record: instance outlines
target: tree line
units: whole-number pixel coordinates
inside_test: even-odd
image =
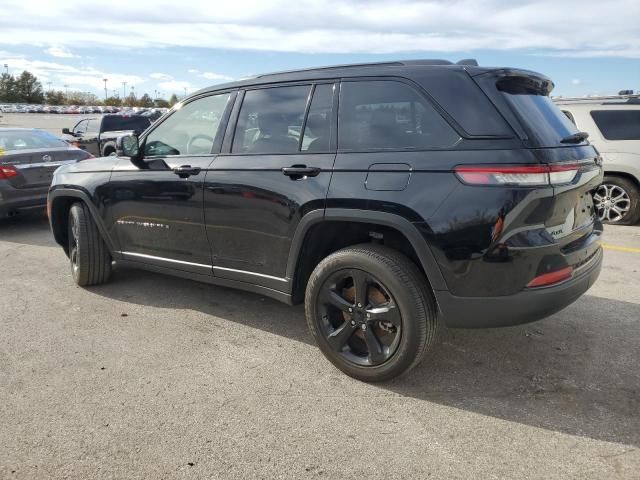
[[[179,101],[175,93],[167,100],[160,98],[153,99],[145,92],[139,99],[132,93],[124,98],[117,96],[110,96],[103,101],[96,95],[89,92],[50,90],[45,92],[41,83],[36,76],[25,70],[18,77],[4,72],[0,77],[0,103],[40,104],[57,105],[87,105],[96,106],[100,105],[117,106],[169,108]]]

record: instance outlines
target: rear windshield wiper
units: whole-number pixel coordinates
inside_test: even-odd
[[[560,143],[569,143],[571,144],[580,143],[585,140],[590,136],[587,132],[578,132],[573,134],[572,134],[565,137],[560,140]]]

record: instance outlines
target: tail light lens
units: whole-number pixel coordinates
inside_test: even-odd
[[[15,177],[19,174],[18,173],[15,167],[11,166],[0,166],[0,179],[7,179]]]
[[[520,165],[516,166],[502,165],[471,165],[459,166],[454,169],[457,176],[465,183],[473,185],[503,185],[526,186],[544,186],[570,183],[576,176],[580,167],[576,164],[560,164],[558,165]]]
[[[554,284],[559,283],[568,279],[572,276],[573,271],[572,267],[568,266],[559,270],[543,274],[536,277],[530,282],[527,285],[528,288],[546,286]]]

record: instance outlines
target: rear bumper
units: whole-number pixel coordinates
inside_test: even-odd
[[[48,187],[42,187],[30,189],[18,189],[11,186],[6,186],[0,180],[0,219],[19,212],[32,209],[43,208],[46,206],[47,194]]]
[[[536,321],[551,315],[563,309],[575,301],[593,285],[597,279],[601,270],[603,254],[601,247],[589,262],[577,271],[571,279],[558,285],[527,290],[509,296],[493,297],[457,297],[446,291],[436,291],[435,295],[444,321],[448,327],[457,328],[480,328],[510,326]]]

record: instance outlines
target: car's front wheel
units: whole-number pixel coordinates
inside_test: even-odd
[[[323,259],[314,270],[308,282],[305,299],[306,318],[310,330],[322,352],[332,363],[346,374],[363,381],[385,381],[405,373],[420,362],[424,355],[433,348],[437,338],[439,327],[434,300],[423,275],[407,257],[387,247],[375,245],[359,245],[338,251]]]
[[[107,282],[111,274],[112,259],[105,243],[101,236],[97,226],[90,213],[86,204],[79,202],[72,205],[69,212],[68,225],[68,249],[72,275],[75,283],[81,286],[87,286],[101,284]]]

